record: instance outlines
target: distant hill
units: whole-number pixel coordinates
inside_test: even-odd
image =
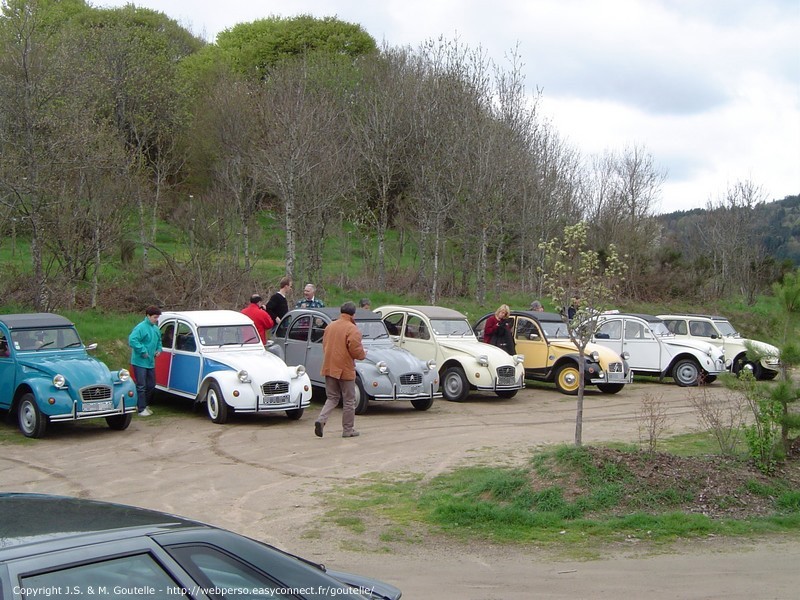
[[[760,203],[752,209],[754,219],[767,251],[777,262],[790,261],[796,266],[800,266],[800,195],[793,195],[777,201]],[[698,208],[687,211],[678,211],[657,216],[658,222],[662,225],[665,239],[679,246],[689,241],[686,233],[695,226],[702,226],[702,221],[713,217],[713,211]]]

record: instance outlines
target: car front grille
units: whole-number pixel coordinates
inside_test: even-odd
[[[90,386],[92,387],[87,387],[80,390],[80,394],[82,402],[91,402],[95,401],[108,400],[112,398],[112,391],[110,386]]]
[[[502,366],[497,368],[498,385],[514,385],[516,382],[516,374],[514,366]]]
[[[408,373],[400,376],[400,385],[417,385],[421,384],[423,379],[421,373]]]
[[[288,381],[272,381],[270,382],[266,382],[262,384],[261,388],[263,395],[267,396],[268,395],[285,394],[289,392],[289,385]]]
[[[623,363],[619,362],[613,362],[609,364],[608,368],[608,372],[611,373],[622,373],[624,369],[623,368]]]

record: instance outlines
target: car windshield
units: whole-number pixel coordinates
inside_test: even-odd
[[[664,322],[657,322],[653,323],[648,324],[654,335],[661,337],[667,336],[671,336],[675,335],[671,333]]]
[[[389,334],[383,321],[379,320],[371,320],[367,321],[355,321],[361,333],[364,340],[384,339],[389,337]]]
[[[467,320],[455,319],[431,319],[431,326],[435,334],[438,335],[469,336],[474,337],[475,335]]]
[[[738,337],[740,334],[733,326],[729,321],[725,320],[714,320],[714,323],[720,332],[723,336]]]
[[[82,347],[82,343],[75,328],[42,328],[38,329],[12,330],[11,334],[12,344],[16,350],[21,351],[59,350]]]
[[[237,346],[252,345],[260,345],[261,341],[254,325],[239,324],[235,325],[213,326],[198,327],[198,334],[200,342],[203,346],[215,346],[219,347],[233,345]]]
[[[569,338],[568,328],[566,324],[562,322],[539,322],[539,323],[548,339],[565,339]]]

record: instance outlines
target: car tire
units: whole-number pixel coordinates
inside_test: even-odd
[[[433,398],[426,398],[424,399],[412,400],[411,403],[413,407],[417,410],[421,411],[425,411],[429,409],[433,404]]]
[[[442,380],[442,390],[443,396],[446,400],[456,402],[461,402],[465,400],[469,393],[470,389],[469,383],[463,369],[459,366],[451,366],[445,370]]]
[[[132,420],[132,413],[123,414],[110,416],[105,419],[107,424],[110,429],[119,431],[126,430],[129,426]]]
[[[294,409],[286,410],[287,417],[291,420],[299,420],[302,416],[304,412],[304,408]]]
[[[615,383],[607,383],[603,384],[597,384],[597,388],[602,392],[608,394],[615,394],[619,392],[623,389],[625,384]]]
[[[578,365],[571,363],[565,363],[559,366],[555,374],[555,383],[558,390],[562,393],[568,395],[577,395],[580,383],[580,374]]]
[[[778,371],[776,371],[769,369],[763,369],[763,373],[761,379],[767,381],[772,380],[776,378],[778,374]]]
[[[701,369],[699,365],[694,359],[685,358],[676,362],[671,372],[671,376],[680,387],[690,387],[697,386],[701,377]]]
[[[356,376],[355,385],[355,415],[361,415],[366,413],[369,405],[369,397],[366,393],[360,378]]]
[[[32,393],[26,393],[21,398],[17,409],[18,425],[20,430],[26,437],[33,438],[39,438],[43,436],[47,428],[48,420],[46,415],[42,414],[37,405],[35,397]]]
[[[208,414],[213,422],[219,424],[226,424],[228,416],[228,406],[222,394],[218,384],[214,380],[208,384],[205,394],[205,401]]]
[[[512,398],[517,395],[518,391],[519,390],[505,390],[501,391],[497,391],[496,394],[499,397],[504,399],[508,399]]]

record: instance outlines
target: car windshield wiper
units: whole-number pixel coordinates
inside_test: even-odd
[[[70,348],[71,347],[78,346],[82,343],[80,341],[76,341],[66,345],[61,348],[62,349]]]
[[[36,349],[37,352],[43,348],[44,348],[53,344],[55,342],[51,341],[49,342],[43,343],[42,345],[37,348]]]
[[[382,333],[380,334],[374,338],[371,339],[378,339],[386,337],[389,337],[389,334],[387,333]]]

